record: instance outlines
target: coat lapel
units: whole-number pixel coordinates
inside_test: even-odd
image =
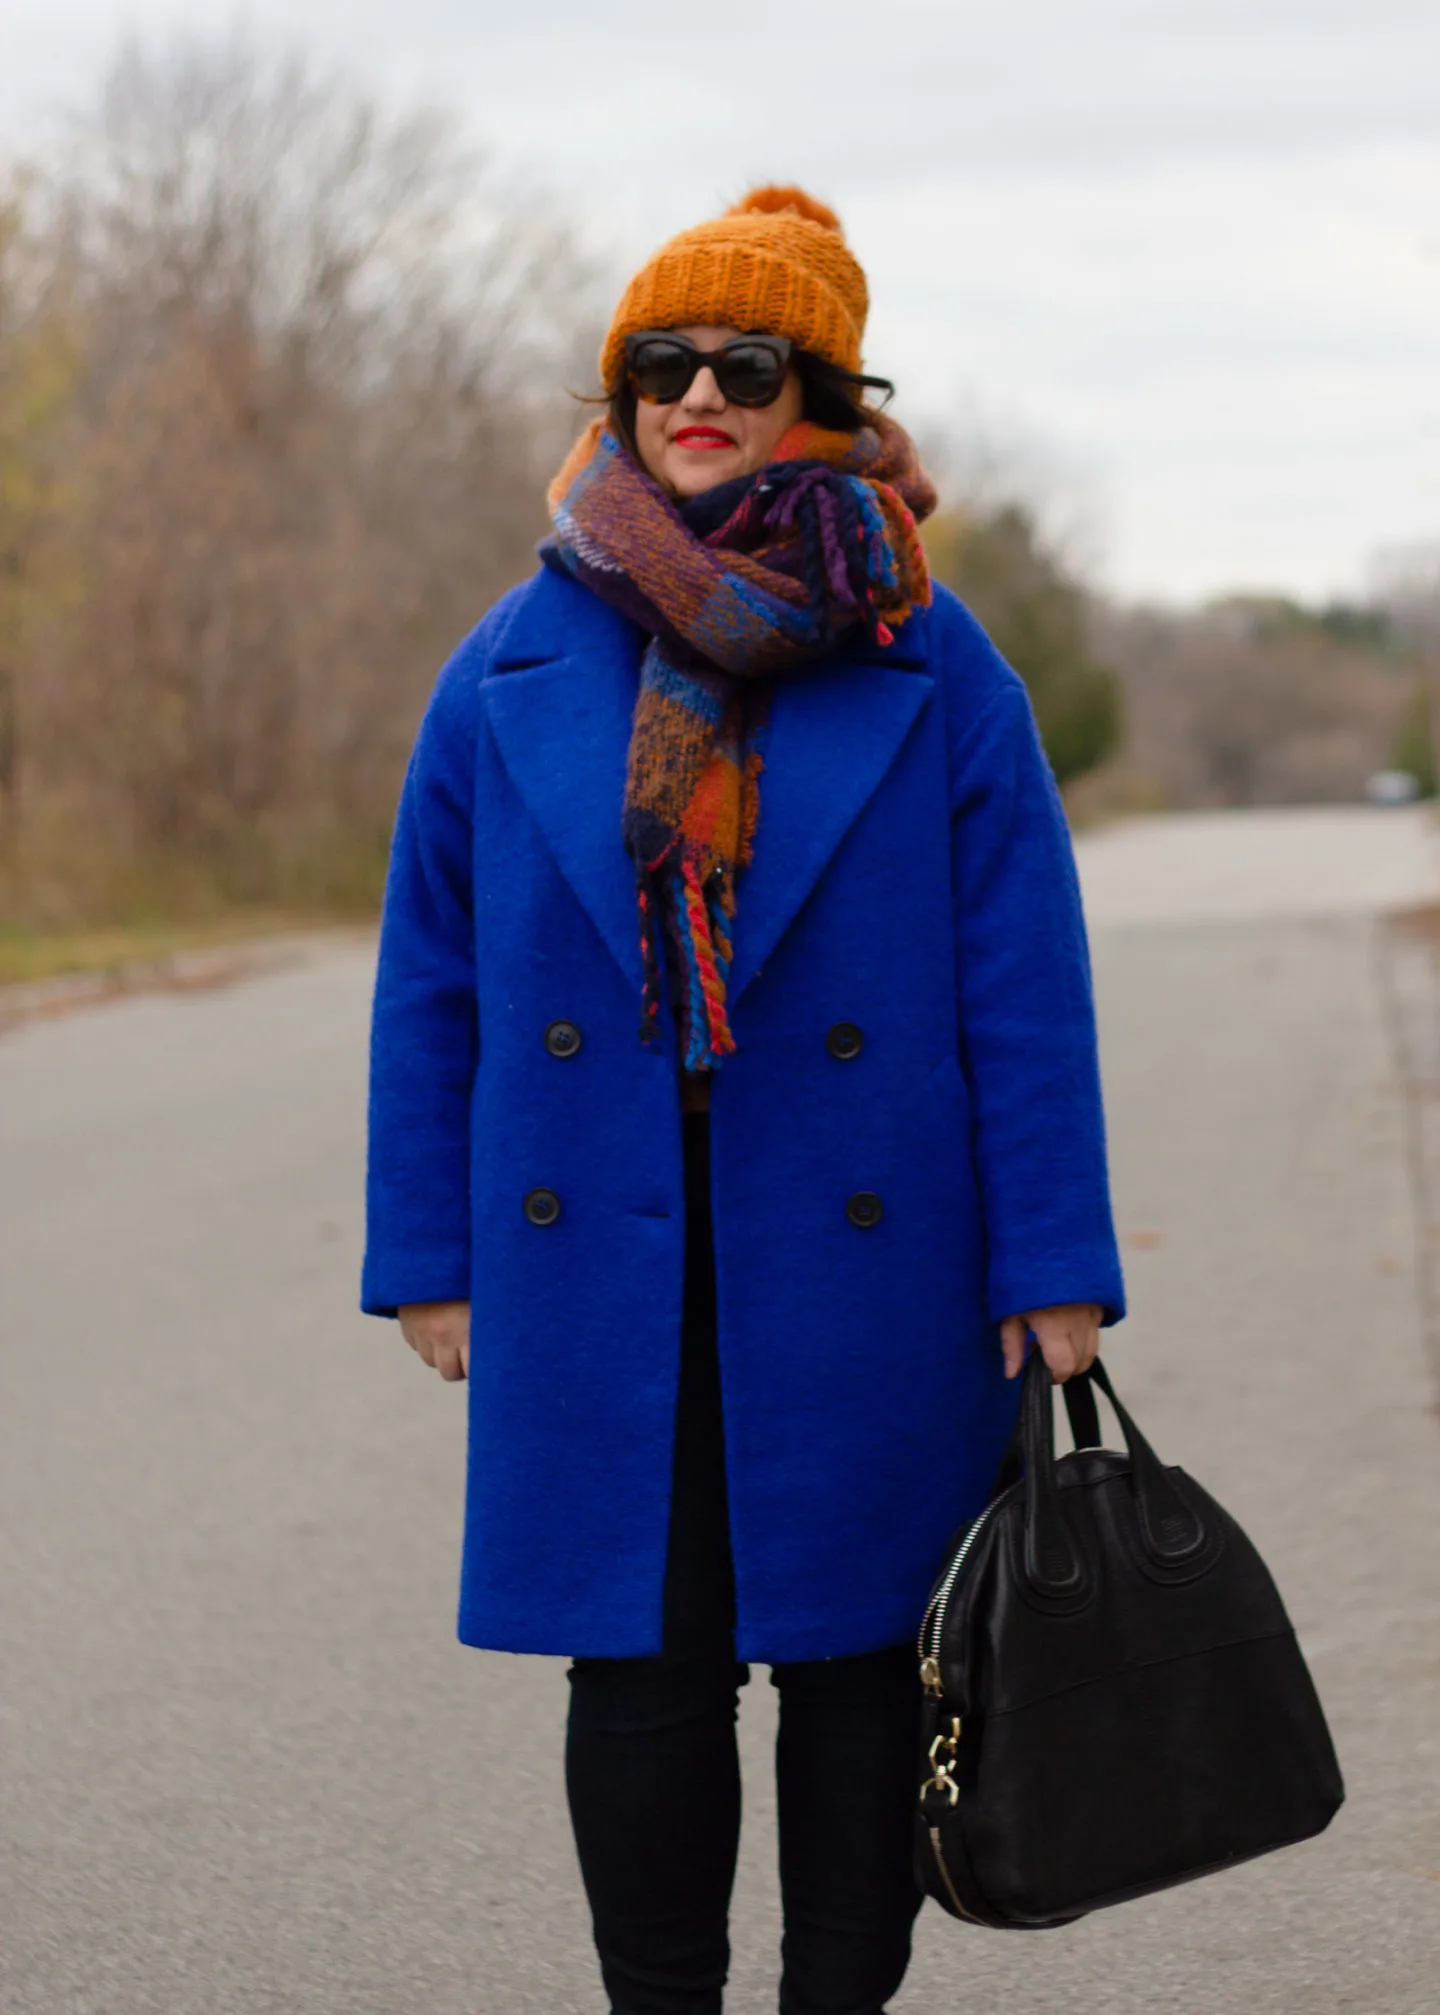
[[[502,760],[567,882],[624,972],[639,990],[642,975],[634,873],[620,837],[625,771],[643,639],[639,631],[579,584],[547,570],[536,578],[499,644],[482,692]],[[880,663],[870,654],[841,658],[777,681],[770,711],[755,858],[738,883],[731,1001],[755,978],[894,760],[931,690],[919,626],[907,625]]]
[[[921,671],[896,669],[866,660],[840,658],[776,683],[760,782],[760,805],[753,863],[738,880],[734,962],[728,991],[732,1004],[757,975],[825,869],[834,852],[883,779],[932,689],[932,681]]]
[[[517,616],[500,641],[482,693],[503,763],[565,878],[619,964],[639,992],[643,979],[634,871],[620,837],[626,763],[643,639],[639,631],[585,588],[548,570],[537,577]]]

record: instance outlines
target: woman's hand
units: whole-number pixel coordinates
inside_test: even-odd
[[[1025,1360],[1027,1330],[1033,1330],[1054,1382],[1061,1383],[1089,1367],[1098,1353],[1101,1309],[1092,1303],[1048,1307],[1006,1317],[1000,1325],[1006,1377],[1013,1380],[1021,1371]]]
[[[406,1341],[426,1365],[438,1371],[442,1379],[452,1382],[464,1380],[468,1377],[470,1321],[470,1304],[466,1301],[445,1301],[405,1305],[398,1310],[399,1325]]]

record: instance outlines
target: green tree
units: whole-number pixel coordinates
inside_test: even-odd
[[[1437,768],[1431,691],[1427,682],[1422,678],[1417,680],[1390,749],[1388,767],[1407,772],[1416,778],[1423,796],[1434,797],[1440,790],[1440,772]]]
[[[972,516],[962,512],[939,513],[926,527],[925,542],[933,576],[961,596],[1027,686],[1050,762],[1061,785],[1098,766],[1118,750],[1123,734],[1122,693],[1117,675],[1091,657],[1084,590],[1042,540],[1032,514],[1013,502]]]

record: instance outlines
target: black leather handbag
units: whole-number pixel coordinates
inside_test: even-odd
[[[1037,1350],[1027,1365],[1017,1427],[989,1506],[955,1537],[926,1612],[919,1644],[925,1701],[916,1854],[920,1886],[954,1916],[996,1928],[1042,1928],[1206,1874],[1321,1832],[1344,1800],[1340,1771],[1319,1701],[1278,1593],[1259,1555],[1234,1520],[1181,1469],[1163,1466],[1116,1398],[1101,1363],[1064,1386],[1076,1451],[1055,1460],[1050,1374]],[[1110,1398],[1129,1452],[1102,1448],[1092,1381]]]

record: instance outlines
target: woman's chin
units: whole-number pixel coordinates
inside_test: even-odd
[[[719,484],[745,473],[745,459],[739,451],[673,451],[667,458],[668,465],[666,473],[671,488],[681,497],[694,497]]]

